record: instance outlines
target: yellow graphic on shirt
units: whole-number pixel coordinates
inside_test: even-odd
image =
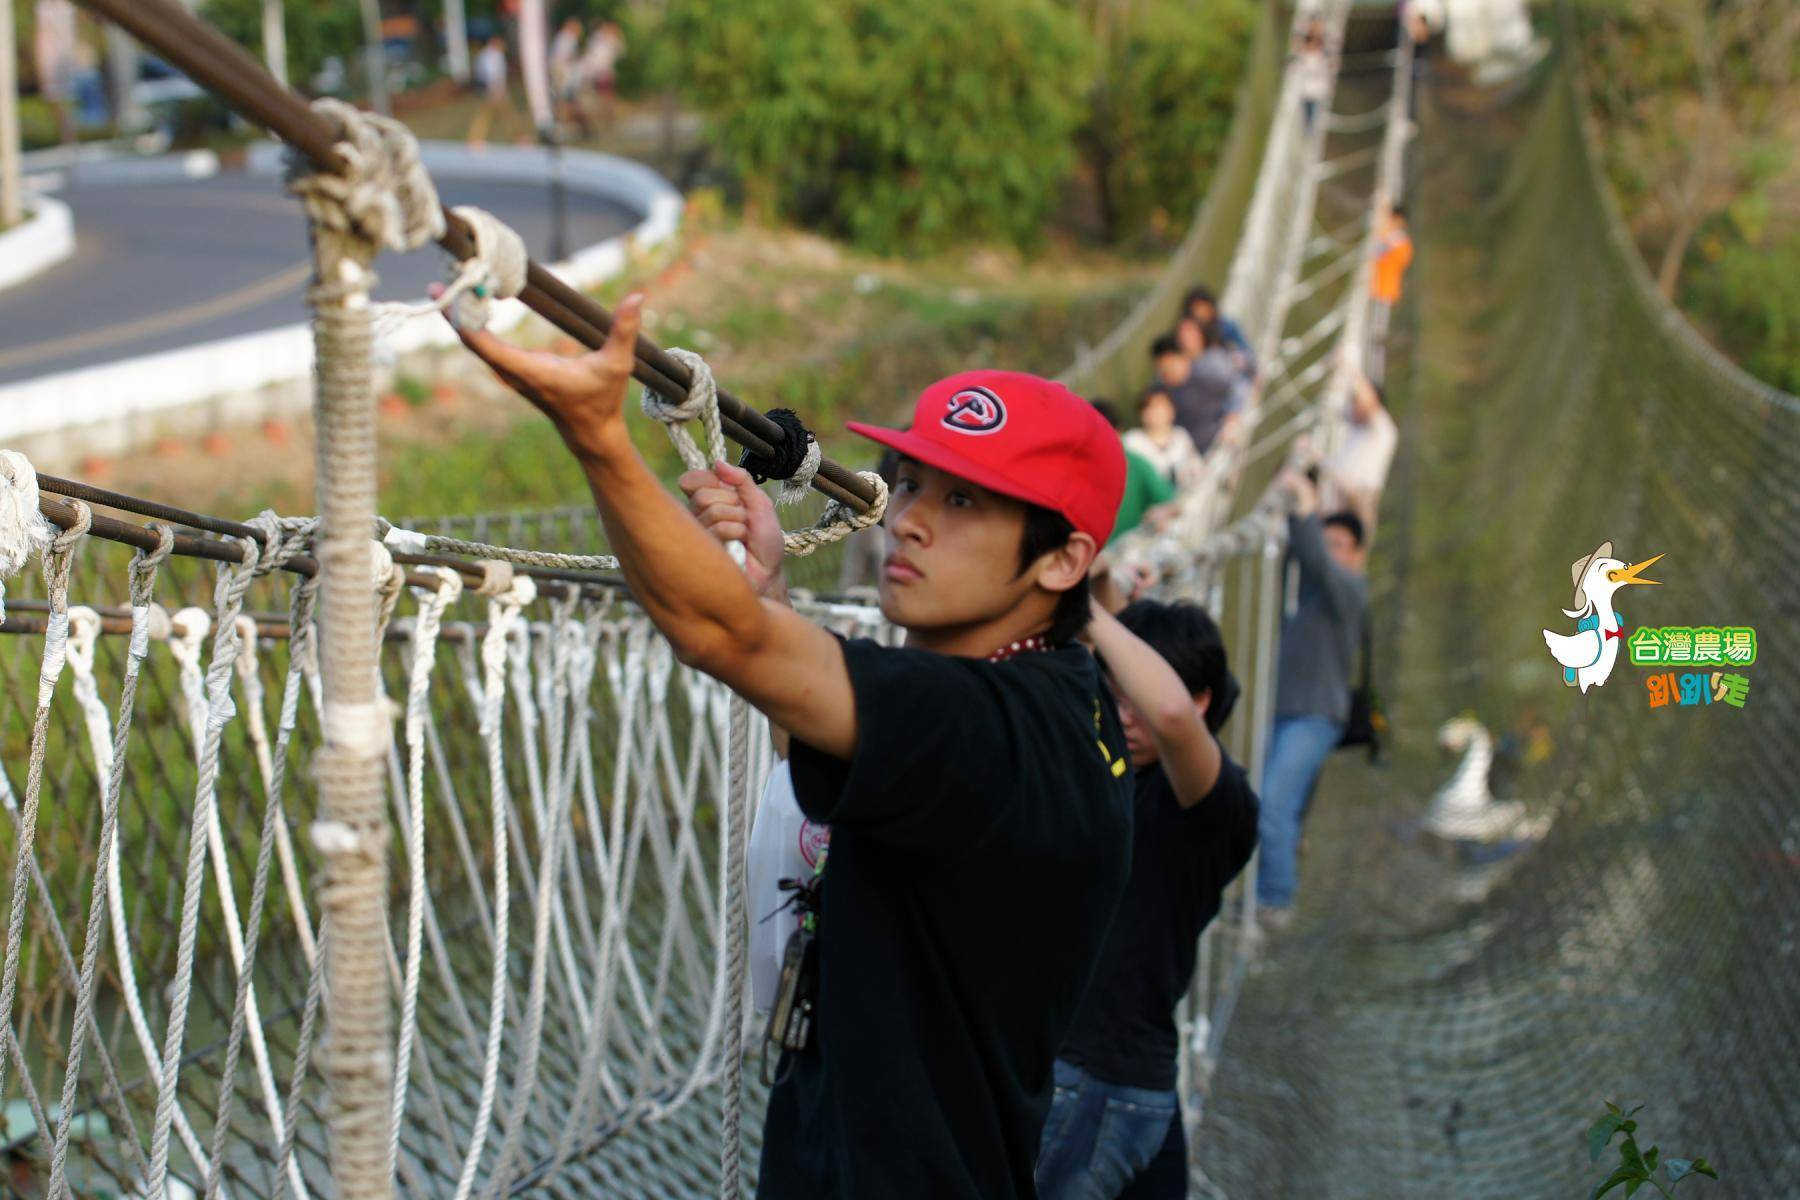
[[[1127,771],[1127,761],[1122,757],[1115,759],[1103,740],[1097,738],[1096,742],[1105,761],[1111,765],[1111,774],[1115,777],[1122,777]],[[1100,701],[1096,698],[1094,704],[1095,727],[1097,731],[1101,728],[1102,720]]]

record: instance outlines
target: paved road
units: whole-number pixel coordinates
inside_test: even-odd
[[[0,293],[0,379],[4,383],[304,321],[302,294],[309,271],[305,227],[297,204],[281,192],[278,181],[227,173],[208,180],[148,186],[71,190],[60,195],[74,210],[77,253],[51,269]],[[521,232],[534,258],[548,257],[550,227],[548,196],[540,184],[446,183],[445,202],[488,208]],[[378,260],[379,298],[420,299],[427,283],[442,276],[442,254],[432,246],[403,256],[385,254]],[[594,196],[568,194],[567,246],[577,249],[632,227],[639,219],[628,210]]]

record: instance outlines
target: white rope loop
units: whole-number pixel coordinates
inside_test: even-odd
[[[391,1176],[398,1166],[401,1122],[404,1115],[417,1022],[418,996],[421,976],[426,884],[424,856],[424,727],[428,714],[430,681],[444,613],[463,592],[462,577],[450,567],[426,566],[420,571],[435,578],[435,587],[412,589],[419,598],[419,614],[412,631],[412,653],[405,710],[404,739],[406,745],[408,821],[406,828],[409,881],[406,954],[393,1090],[392,1122],[389,1132],[388,1170]]]
[[[875,471],[862,471],[857,473],[876,493],[866,511],[860,512],[836,499],[830,502],[822,515],[812,526],[783,533],[784,551],[792,557],[805,557],[858,531],[877,525],[883,520],[888,500],[888,488],[884,479]]]
[[[806,498],[823,460],[822,449],[816,437],[810,437],[802,460],[792,476],[782,481],[776,502],[779,506],[791,506]]]
[[[710,367],[698,353],[682,348],[671,348],[667,354],[688,368],[690,379],[686,397],[678,401],[645,385],[640,405],[645,414],[663,424],[683,463],[690,470],[704,469],[726,456],[717,400],[717,384]],[[707,446],[704,454],[684,425],[696,419],[701,423]]]
[[[481,644],[480,730],[486,747],[493,828],[494,947],[490,981],[489,1018],[480,1092],[464,1159],[453,1200],[469,1200],[491,1125],[498,1083],[509,987],[509,902],[507,808],[510,802],[504,764],[503,716],[509,643],[524,606],[536,598],[535,582],[528,576],[518,575],[501,584],[502,575],[511,576],[510,565],[482,563],[485,578],[477,593],[489,596],[488,628]]]

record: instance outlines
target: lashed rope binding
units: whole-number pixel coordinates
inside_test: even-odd
[[[679,402],[645,386],[640,404],[644,413],[664,425],[685,467],[703,470],[726,456],[717,398],[718,388],[709,365],[698,353],[674,347],[667,352],[691,371],[688,395]],[[575,554],[534,550],[420,532],[388,525],[382,539],[393,548],[417,554],[443,554],[501,560],[523,565],[562,570],[613,571],[620,567],[616,556]],[[888,486],[876,471],[858,471],[875,495],[864,512],[833,498],[813,525],[783,533],[784,553],[802,558],[883,520],[888,497]],[[785,422],[780,422],[792,438],[804,434],[804,446],[784,478],[777,501],[788,506],[804,498],[824,459],[817,441],[797,420],[798,433]],[[704,453],[684,425],[697,419],[708,444]],[[764,465],[753,461],[750,470]]]

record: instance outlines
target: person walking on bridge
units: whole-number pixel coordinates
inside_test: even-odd
[[[764,1197],[1029,1198],[1056,1053],[1092,971],[1129,870],[1132,794],[1123,730],[1092,655],[1074,640],[1091,619],[1087,571],[1112,527],[1125,475],[1120,441],[1093,408],[1059,384],[1021,373],[977,370],[938,381],[919,395],[909,430],[850,426],[903,456],[885,517],[889,550],[878,589],[883,613],[907,632],[904,647],[838,638],[754,587],[779,575],[779,530],[750,478],[722,463],[689,490],[736,491],[744,511],[741,536],[757,568],[741,572],[707,528],[666,490],[634,447],[622,413],[643,300],[622,301],[604,349],[575,359],[519,349],[483,331],[462,331],[463,341],[551,419],[583,471],[631,592],[683,662],[728,684],[790,735],[789,764],[800,810],[831,827],[829,860],[819,882],[810,1031],[790,1041],[769,1099],[757,1193]]]
[[[1366,351],[1368,378],[1377,384],[1384,382],[1386,347],[1392,311],[1402,297],[1404,279],[1413,257],[1413,247],[1405,206],[1394,204],[1387,207],[1380,219],[1380,235],[1370,283],[1370,321]]]
[[[1265,764],[1259,836],[1262,847],[1257,883],[1260,918],[1269,928],[1279,928],[1289,921],[1298,884],[1297,861],[1301,828],[1314,785],[1328,755],[1342,739],[1350,714],[1351,680],[1367,610],[1366,545],[1361,519],[1347,509],[1320,517],[1317,485],[1305,475],[1288,467],[1274,481],[1293,499],[1289,520],[1289,553],[1299,572],[1297,606],[1283,623],[1278,659],[1274,722]]]
[[[1187,1194],[1186,1143],[1176,1087],[1179,1044],[1175,1010],[1193,979],[1200,935],[1221,908],[1223,891],[1246,866],[1257,842],[1258,801],[1243,770],[1225,755],[1216,738],[1238,695],[1219,630],[1204,610],[1193,604],[1169,604],[1145,599],[1129,604],[1116,618],[1101,609],[1089,629],[1089,641],[1102,660],[1119,705],[1134,770],[1135,806],[1132,875],[1098,967],[1056,1063],[1056,1093],[1038,1161],[1037,1176],[1041,1200],[1110,1200],[1127,1192],[1141,1200],[1177,1200]]]

